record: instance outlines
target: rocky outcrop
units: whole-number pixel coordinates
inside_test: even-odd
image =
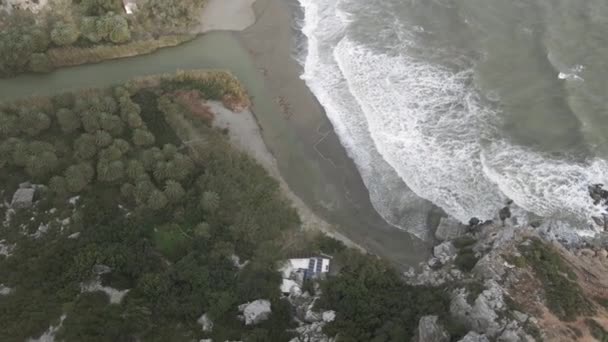
[[[491,336],[497,336],[503,326],[499,321],[499,316],[497,312],[505,310],[505,304],[503,298],[503,290],[495,281],[490,280],[485,284],[486,289],[475,299],[472,305],[468,302],[468,291],[461,289],[454,292],[450,306],[450,315],[464,324],[468,329]]]
[[[15,209],[21,209],[28,208],[32,206],[35,193],[36,190],[33,188],[19,188],[14,194],[12,200],[11,207]]]
[[[323,327],[325,326],[325,322],[317,322],[307,325],[303,325],[294,330],[299,335],[288,342],[332,342],[335,340],[329,337],[323,333]]]
[[[204,313],[196,322],[202,326],[202,331],[205,332],[212,332],[214,324],[210,317],[207,313]]]
[[[254,325],[259,323],[267,319],[270,315],[272,311],[270,301],[263,299],[259,299],[252,302],[243,304],[239,306],[239,311],[243,313],[246,325]]]
[[[438,323],[438,316],[424,316],[419,320],[418,331],[418,342],[450,342],[450,336],[443,326]]]
[[[463,235],[468,231],[468,227],[462,224],[458,221],[452,218],[445,217],[441,218],[440,222],[435,232],[435,236],[437,240],[441,241],[452,240],[457,238]]]
[[[323,312],[322,316],[322,320],[327,323],[335,321],[336,315],[335,311],[331,310],[329,311],[327,311]]]
[[[457,251],[452,242],[446,241],[434,247],[433,252],[434,257],[442,264],[444,264],[454,259],[457,255]]]

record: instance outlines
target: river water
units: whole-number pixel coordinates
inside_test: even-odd
[[[591,216],[598,215],[601,209],[594,206],[588,194],[588,185],[608,182],[608,24],[608,1],[594,0],[300,0],[304,13],[302,30],[308,39],[308,48],[303,58],[304,78],[326,110],[342,142],[357,165],[378,211],[389,221],[415,233],[415,224],[395,215],[394,203],[417,206],[421,198],[428,200],[465,223],[472,217],[492,219],[509,198],[528,212],[582,228],[590,228]],[[392,185],[403,181],[411,191],[392,192]]]

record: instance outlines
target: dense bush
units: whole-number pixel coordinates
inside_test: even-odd
[[[124,10],[122,0],[82,0],[49,7],[35,14],[28,11],[14,11],[9,14],[0,14],[0,77],[12,76],[26,71],[47,72],[56,67],[90,62],[127,55],[149,52],[159,47],[178,43],[184,41],[183,37],[163,37],[176,33],[189,34],[191,30],[199,21],[204,0],[155,0],[142,2],[136,15],[127,15]],[[135,41],[134,45],[125,48],[114,46],[127,43]]]
[[[365,256],[354,250],[345,250],[334,262],[342,265],[339,275],[330,278],[322,284],[323,294],[318,304],[321,308],[334,310],[338,313],[335,321],[326,326],[326,332],[332,336],[339,333],[340,341],[408,341],[414,336],[420,317],[429,314],[436,314],[443,315],[449,312],[449,295],[441,288],[416,287],[405,284],[397,272],[384,262],[372,256]]]
[[[11,257],[0,259],[0,278],[3,284],[17,290],[9,295],[0,297],[0,341],[19,341],[38,336],[66,314],[57,338],[67,341],[189,341],[209,337],[219,340],[290,340],[286,331],[291,324],[287,303],[279,299],[280,275],[273,269],[278,257],[276,241],[285,230],[299,225],[297,214],[280,195],[278,185],[260,166],[245,155],[232,149],[223,135],[205,126],[191,123],[195,118],[182,110],[168,113],[156,108],[157,101],[149,96],[161,89],[139,91],[133,96],[122,87],[112,91],[92,93],[72,98],[64,96],[23,106],[0,108],[0,121],[19,128],[16,132],[2,132],[0,139],[0,188],[14,190],[19,182],[35,180],[48,186],[48,190],[40,190],[35,208],[17,211],[9,226],[0,232],[0,239],[16,246]],[[255,329],[250,329],[237,320],[236,305],[257,298],[270,298],[276,314]],[[108,265],[113,271],[103,277],[104,285],[131,289],[120,305],[109,303],[106,296],[98,292],[80,294],[80,283],[94,278],[93,265]],[[172,131],[166,121],[177,114],[186,126],[201,128],[188,130],[215,143],[186,148],[181,142],[187,136],[165,135],[156,140],[155,132]],[[205,311],[211,315],[217,329],[205,337],[196,321]],[[230,258],[233,253],[251,262],[239,273]],[[43,224],[47,226],[46,234],[36,233]],[[134,115],[142,122],[132,123]],[[13,193],[3,194],[8,201]]]

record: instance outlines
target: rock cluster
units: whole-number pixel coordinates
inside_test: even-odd
[[[238,307],[239,311],[243,313],[246,325],[254,325],[268,319],[272,311],[270,301],[263,299],[259,299],[252,302],[243,304]]]

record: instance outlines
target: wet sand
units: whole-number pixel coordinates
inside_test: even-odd
[[[369,200],[369,194],[363,183],[355,166],[340,143],[323,109],[299,76],[303,69],[292,57],[295,42],[292,16],[294,5],[283,0],[257,0],[254,5],[256,23],[242,32],[235,33],[253,58],[253,62],[264,77],[265,85],[274,98],[282,113],[280,125],[269,125],[262,114],[253,109],[258,119],[266,144],[276,158],[280,172],[291,189],[316,213],[334,225],[334,229],[370,252],[385,258],[404,269],[417,264],[428,257],[430,250],[429,245],[407,233],[390,226],[377,214]],[[285,135],[295,139],[295,146],[287,146]],[[277,126],[288,131],[276,133]]]

